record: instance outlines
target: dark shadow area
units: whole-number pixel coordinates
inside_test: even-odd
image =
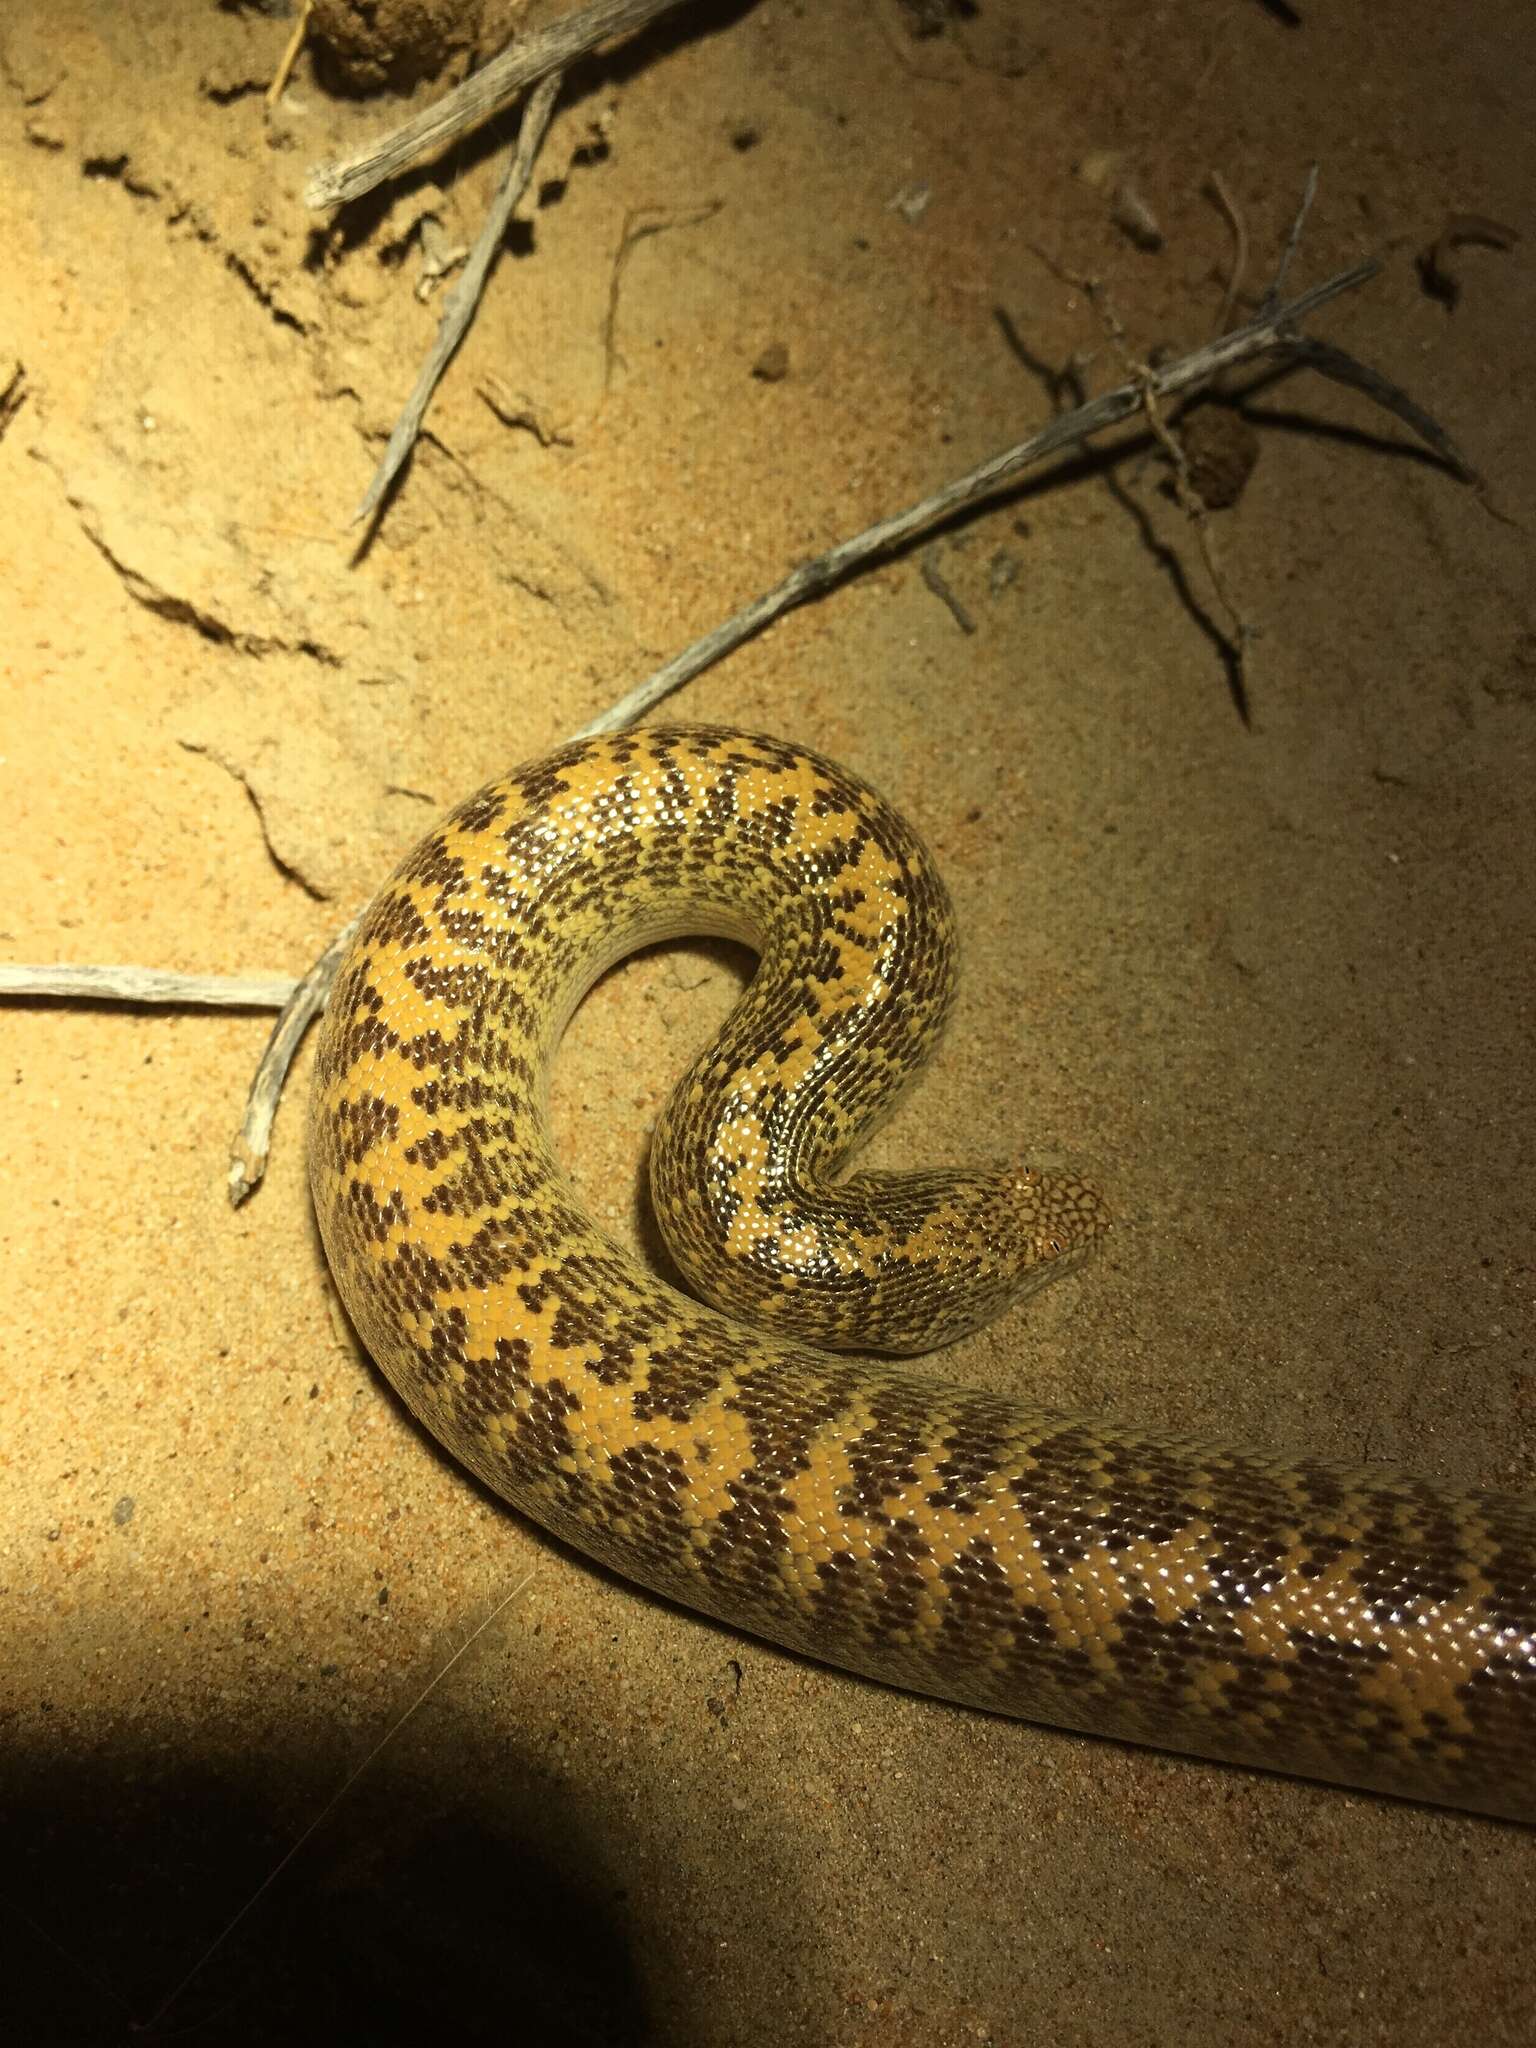
[[[1295,408],[1253,405],[1244,393],[1238,408],[1255,429],[1271,430],[1433,470],[1458,481],[1455,473],[1434,450],[1399,434],[1374,432],[1367,427],[1324,419]],[[1265,388],[1270,379],[1261,381],[1254,388]]]
[[[566,81],[574,97],[582,97],[627,83],[634,75],[660,63],[682,47],[728,33],[754,10],[755,0],[692,0],[692,4],[674,8],[605,50],[588,53],[569,68]]]
[[[544,2048],[622,2048],[652,2039],[625,1925],[624,1894],[601,1844],[588,1840],[542,1774],[511,1765],[472,1807],[454,1782],[378,1759],[214,1950],[208,1950],[328,1801],[346,1774],[309,1755],[167,1762],[158,1743],[145,1751],[124,1746],[81,1761],[13,1753],[0,1764],[0,1821],[6,1852],[0,1895],[0,2042],[74,2048],[130,2042],[266,2043],[533,2042]]]

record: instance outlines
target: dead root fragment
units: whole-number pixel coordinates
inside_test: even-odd
[[[920,574],[925,585],[946,608],[961,631],[969,636],[977,632],[976,621],[949,584],[938,564],[936,545],[931,545],[923,550],[919,563]]]
[[[1170,430],[1150,389],[1144,402],[1147,420],[1169,463],[1175,499],[1194,533],[1209,584],[1226,619],[1233,694],[1240,715],[1246,725],[1249,711],[1247,680],[1248,650],[1257,630],[1240,610],[1219,557],[1209,518],[1210,507],[1196,481],[1186,444]]]
[[[552,422],[529,395],[513,391],[503,379],[488,373],[476,385],[476,393],[503,425],[530,433],[541,448],[574,446],[572,433]]]
[[[1208,176],[1204,189],[1220,210],[1227,225],[1233,241],[1232,265],[1214,331],[1218,334],[1225,332],[1244,285],[1249,257],[1249,245],[1246,224],[1240,209],[1219,173],[1213,170]]]
[[[683,213],[648,207],[629,210],[625,215],[617,248],[610,271],[607,305],[599,333],[604,359],[604,391],[611,389],[615,371],[627,366],[617,343],[617,325],[623,275],[636,247],[649,237],[677,229],[702,225],[720,211],[723,202],[717,200]]]

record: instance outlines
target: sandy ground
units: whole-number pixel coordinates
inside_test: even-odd
[[[1255,641],[1246,727],[1201,616],[1218,617],[1190,531],[1144,451],[1046,476],[941,538],[928,562],[971,619],[965,632],[910,554],[799,613],[684,691],[675,711],[780,731],[850,761],[894,796],[942,854],[967,940],[964,1000],[935,1070],[879,1143],[887,1161],[1036,1151],[1092,1164],[1121,1218],[1108,1255],[953,1355],[954,1372],[1058,1402],[1525,1489],[1536,1480],[1531,1221],[1536,631],[1531,572],[1536,32],[1524,0],[1379,8],[1196,0],[1182,8],[980,3],[921,41],[894,0],[701,8],[572,81],[520,229],[373,544],[357,559],[345,524],[435,328],[421,236],[471,240],[497,177],[503,131],[327,227],[301,205],[306,166],[388,127],[400,102],[336,97],[304,59],[270,123],[260,101],[289,24],[252,6],[16,0],[0,21],[0,620],[4,958],[299,973],[439,806],[566,734],[802,557],[934,488],[1049,415],[1042,374],[1081,354],[1096,389],[1123,374],[1097,311],[1061,274],[1098,275],[1138,352],[1211,333],[1232,240],[1203,183],[1218,170],[1243,214],[1260,287],[1314,156],[1324,171],[1297,278],[1383,254],[1382,277],[1324,314],[1319,330],[1412,388],[1488,471],[1485,503],[1357,397],[1298,377],[1254,400],[1260,460],[1215,537]],[[160,2024],[198,2040],[949,2044],[1527,2041],[1536,1839],[1517,1829],[996,1722],[810,1668],[642,1598],[554,1548],[439,1457],[352,1349],[335,1314],[306,1196],[297,1092],[281,1114],[268,1183],[235,1213],[223,1179],[264,1016],[25,1003],[1,1007],[0,1253],[8,1280],[0,1377],[0,2036],[20,2042],[115,2042],[153,2013],[346,1777],[390,1739]],[[678,946],[609,977],[579,1015],[557,1081],[561,1143],[598,1212],[634,1238],[647,1122],[746,971],[729,950]],[[1413,256],[1465,210],[1523,229],[1523,249],[1464,251],[1454,312],[1422,291]],[[1164,238],[1136,248],[1079,166],[1117,151]],[[522,1587],[399,1727],[469,1632]]]

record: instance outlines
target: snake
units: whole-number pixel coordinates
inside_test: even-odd
[[[422,1426],[510,1506],[603,1567],[734,1630],[885,1685],[1053,1728],[1536,1823],[1536,1505],[1519,1497],[1067,1412],[937,1375],[917,1360],[1089,1260],[1111,1224],[1104,1200],[1075,1173],[1004,1165],[897,1173],[857,1170],[856,1151],[927,1057],[951,1009],[959,959],[951,901],[919,834],[861,777],[795,744],[730,728],[662,724],[578,739],[482,787],[424,836],[365,911],[330,989],[315,1056],[307,1156],[316,1215],[335,1288],[364,1346]],[[636,949],[688,934],[744,942],[759,964],[723,1028],[674,1087],[650,1141],[651,1200],[681,1285],[664,1278],[598,1226],[554,1153],[548,1075],[567,1021],[595,980]]]

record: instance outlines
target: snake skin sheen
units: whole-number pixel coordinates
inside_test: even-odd
[[[373,1356],[420,1420],[495,1491],[569,1543],[661,1594],[800,1652],[891,1683],[1034,1721],[1536,1821],[1536,1512],[1525,1501],[1055,1413],[889,1363],[832,1355],[807,1343],[916,1351],[970,1326],[1088,1250],[1107,1220],[1091,1189],[1028,1172],[828,1178],[929,1048],[950,999],[953,946],[948,900],[919,839],[866,784],[802,749],[729,730],[664,727],[574,743],[465,801],[410,855],[367,912],[334,986],[320,1042],[311,1110],[311,1178],[322,1234],[342,1300]],[[768,1335],[675,1293],[606,1237],[583,1210],[551,1154],[545,1107],[547,1069],[573,1005],[606,967],[638,945],[677,933],[727,934],[755,946],[762,965],[723,1034],[681,1082],[656,1134],[652,1186],[677,1262],[700,1288],[777,1326]]]

